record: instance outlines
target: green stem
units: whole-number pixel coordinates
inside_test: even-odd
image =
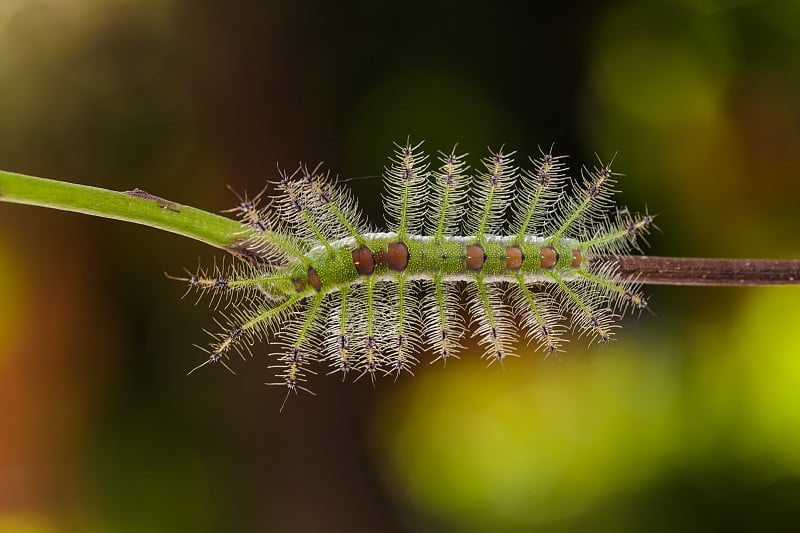
[[[122,192],[28,176],[0,170],[0,201],[46,207],[136,223],[171,232],[211,245],[237,255],[246,255],[245,240],[253,233],[237,221],[160,198],[139,189]]]

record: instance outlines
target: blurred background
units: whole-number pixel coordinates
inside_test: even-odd
[[[278,414],[284,391],[263,386],[270,379],[268,346],[257,346],[253,360],[236,364],[237,377],[218,366],[185,376],[204,356],[192,344],[205,344],[213,316],[162,274],[213,262],[215,250],[153,229],[31,207],[0,204],[0,533],[223,531],[631,531],[796,530],[800,527],[800,293],[797,288],[648,288],[653,313],[627,319],[612,345],[588,348],[577,338],[558,359],[535,353],[488,369],[473,350],[447,366],[420,364],[416,378],[347,384],[319,375],[313,385],[318,397],[300,396]],[[800,2],[729,0],[526,2],[518,5],[422,2],[268,2],[253,0],[0,0],[0,169],[124,190],[139,187],[165,198],[217,212],[236,203],[226,185],[254,193],[277,167],[322,161],[340,177],[373,177],[351,183],[373,221],[381,222],[379,174],[396,140],[426,139],[430,151],[458,146],[477,158],[504,143],[524,156],[556,142],[555,152],[570,154],[573,167],[618,153],[614,169],[624,174],[619,203],[659,214],[649,253],[656,255],[800,258]]]

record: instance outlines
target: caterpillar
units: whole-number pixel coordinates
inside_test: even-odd
[[[266,197],[267,187],[254,197],[238,196],[239,204],[230,210],[241,223],[250,262],[188,273],[179,279],[201,294],[211,293],[214,300],[227,299],[231,312],[224,314],[203,361],[191,371],[216,362],[233,372],[228,364],[231,353],[248,354],[256,341],[266,340],[280,347],[271,364],[277,380],[267,384],[286,387],[288,393],[306,390],[309,377],[320,372],[359,379],[410,372],[426,349],[434,362],[457,358],[471,330],[490,365],[518,355],[523,339],[549,354],[560,351],[569,328],[600,342],[608,343],[618,325],[615,320],[629,309],[646,309],[647,303],[634,279],[621,279],[611,258],[638,249],[655,217],[613,207],[617,174],[611,171],[611,163],[582,168],[579,179],[568,178],[565,157],[541,150],[525,170],[514,165],[515,152],[491,151],[472,174],[463,153],[438,152],[438,168],[431,170],[428,156],[410,141],[396,146],[385,171],[383,200],[387,229],[380,230],[368,224],[350,191],[318,166],[312,169],[303,163],[291,173],[279,169],[273,197]]]

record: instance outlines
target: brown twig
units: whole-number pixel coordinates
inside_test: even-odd
[[[633,256],[608,256],[601,259],[615,262],[621,279],[635,278],[639,283],[665,285],[726,286],[744,286],[800,284],[800,259],[777,260],[749,259],[679,258],[671,257]]]

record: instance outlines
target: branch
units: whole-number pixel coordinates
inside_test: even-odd
[[[645,256],[609,256],[598,259],[616,262],[620,279],[633,279],[642,284],[712,286],[744,286],[800,284],[800,260],[794,259],[781,260],[743,259],[681,258]]]
[[[122,192],[28,176],[9,172],[0,171],[0,201],[46,207],[135,223],[179,234],[224,250],[235,255],[247,255],[244,242],[249,235],[249,230],[236,221],[211,213],[163,199],[138,189]]]

